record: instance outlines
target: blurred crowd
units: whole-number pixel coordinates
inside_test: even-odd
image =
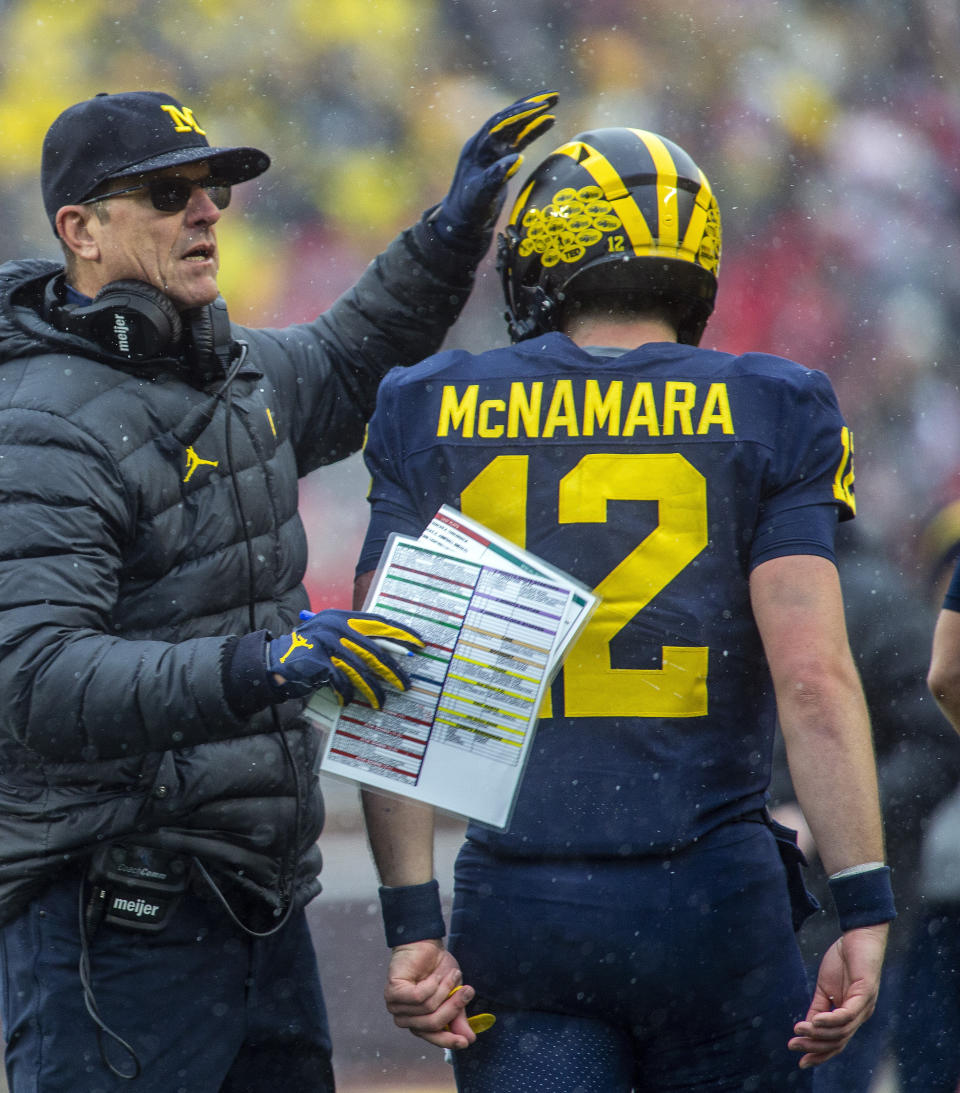
[[[249,143],[269,150],[275,165],[260,182],[239,188],[221,230],[224,293],[237,320],[277,326],[315,313],[346,287],[380,246],[439,197],[462,141],[493,108],[540,87],[561,91],[558,123],[547,143],[595,126],[624,123],[661,131],[689,149],[711,178],[725,218],[719,304],[704,341],[728,350],[754,348],[786,355],[829,372],[856,438],[861,529],[915,570],[920,529],[951,488],[960,457],[957,333],[960,328],[960,53],[960,16],[955,0],[644,0],[533,0],[495,7],[485,0],[276,0],[269,4],[190,0],[171,5],[145,0],[0,0],[0,208],[3,218],[0,258],[58,255],[41,209],[36,178],[42,132],[63,106],[101,90],[164,88],[191,104],[216,143]],[[344,600],[352,574],[346,544],[359,540],[365,518],[365,478],[355,462],[303,489],[314,542],[310,589],[318,604]],[[491,254],[470,305],[447,342],[475,349],[507,340]],[[529,162],[550,149],[533,146]]]

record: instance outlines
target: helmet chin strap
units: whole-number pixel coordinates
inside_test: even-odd
[[[500,277],[503,291],[508,310],[504,313],[511,341],[516,343],[531,337],[547,333],[558,329],[558,311],[557,304],[540,285],[524,286],[520,289],[522,301],[514,297],[509,267],[511,254],[515,252],[519,237],[514,226],[508,226],[505,234],[498,234],[496,267]]]
[[[557,302],[550,298],[540,285],[523,287],[523,317],[518,316],[515,310],[506,312],[508,328],[511,338],[514,343],[559,329]]]

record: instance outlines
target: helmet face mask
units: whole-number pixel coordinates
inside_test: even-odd
[[[526,180],[513,207],[506,230],[498,239],[498,264],[508,311],[506,316],[513,341],[559,329],[571,304],[607,300],[626,304],[640,313],[652,311],[669,315],[681,341],[696,345],[714,305],[721,248],[721,219],[709,182],[687,153],[665,138],[639,129],[615,128],[584,132],[550,154]]]

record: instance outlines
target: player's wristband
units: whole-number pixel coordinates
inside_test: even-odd
[[[828,882],[842,931],[891,921],[896,915],[889,867],[879,865],[862,870],[846,871],[830,877]]]
[[[392,948],[398,945],[420,940],[445,937],[445,928],[437,879],[422,884],[393,887],[379,887],[379,893],[387,945]]]

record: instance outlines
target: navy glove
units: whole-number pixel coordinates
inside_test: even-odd
[[[463,147],[450,189],[433,218],[434,225],[443,240],[450,241],[471,241],[494,225],[505,200],[505,183],[519,168],[523,160],[521,150],[554,124],[555,117],[547,112],[559,100],[556,92],[544,91],[521,99],[494,114]]]
[[[342,706],[359,697],[379,711],[384,700],[383,682],[401,691],[409,687],[410,679],[378,642],[382,640],[401,647],[401,651],[412,652],[423,647],[423,642],[415,633],[400,627],[377,615],[330,609],[313,614],[301,612],[302,625],[290,634],[271,640],[267,647],[267,665],[271,686],[277,696],[283,699],[305,697],[321,686],[330,686]]]

